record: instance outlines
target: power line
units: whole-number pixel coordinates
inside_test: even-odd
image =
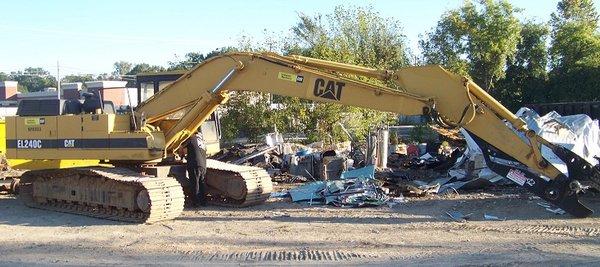
[[[30,67],[23,68],[17,67],[12,69],[4,68],[0,69],[0,71],[9,75],[13,74],[16,75],[35,75],[44,76],[44,75],[53,76],[50,74],[45,74],[34,72],[25,72],[25,69],[30,68]],[[62,65],[61,63],[60,68],[75,71],[78,73],[71,73],[66,75],[99,75],[105,72],[98,72],[92,71],[88,69]],[[39,65],[32,68],[40,68],[44,71],[47,71],[49,69],[56,68],[56,65],[53,66],[49,65]]]
[[[79,40],[84,39],[93,39],[102,41],[106,41],[114,43],[151,43],[155,44],[157,43],[177,45],[197,45],[202,44],[209,45],[213,45],[214,40],[202,39],[198,39],[192,40],[188,38],[154,38],[135,36],[129,34],[125,35],[103,34],[80,32],[65,31],[61,30],[37,28],[17,27],[9,27],[0,25],[0,29],[19,31],[19,35],[27,35],[35,37],[43,36],[56,37],[66,37]]]

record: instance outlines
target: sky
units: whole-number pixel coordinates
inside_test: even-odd
[[[445,11],[459,7],[464,0],[328,0],[287,1],[283,0],[237,0],[215,1],[173,0],[166,1],[80,0],[0,0],[0,37],[0,72],[8,73],[30,67],[41,67],[56,75],[58,61],[61,76],[69,74],[96,74],[112,72],[114,62],[122,60],[132,62],[166,66],[169,61],[173,61],[191,51],[206,53],[223,46],[236,46],[243,35],[257,42],[263,39],[265,30],[283,36],[290,34],[290,28],[298,22],[298,12],[310,15],[331,13],[336,5],[359,6],[371,6],[384,17],[396,18],[402,24],[409,46],[417,53],[419,36],[432,29]],[[508,0],[515,6],[523,9],[518,18],[544,22],[548,21],[551,13],[555,11],[558,0]],[[600,10],[600,0],[594,0],[595,7]]]

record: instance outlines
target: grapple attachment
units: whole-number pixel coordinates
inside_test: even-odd
[[[592,182],[591,187],[600,188],[600,166],[593,166],[588,162],[573,152],[560,146],[551,144],[545,145],[551,149],[567,166],[568,170],[568,175],[560,175],[554,179],[547,178],[535,173],[515,159],[486,142],[472,133],[471,136],[483,152],[484,158],[488,167],[493,171],[509,179],[532,192],[544,200],[557,206],[576,217],[582,218],[590,216],[593,212],[592,210],[579,201],[579,194],[584,193],[586,187],[581,184],[581,182],[588,181]]]

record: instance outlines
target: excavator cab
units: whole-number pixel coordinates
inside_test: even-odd
[[[105,113],[106,114],[115,114],[115,108],[112,101],[102,101],[100,98],[98,93],[83,93],[84,99],[83,101],[76,99],[25,99],[18,102],[17,115],[22,116],[53,116],[64,115],[95,114]]]

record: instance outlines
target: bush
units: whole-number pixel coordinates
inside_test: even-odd
[[[416,125],[410,132],[409,138],[411,142],[420,143],[428,143],[437,141],[438,137],[438,134],[427,124],[423,124],[421,125]]]

